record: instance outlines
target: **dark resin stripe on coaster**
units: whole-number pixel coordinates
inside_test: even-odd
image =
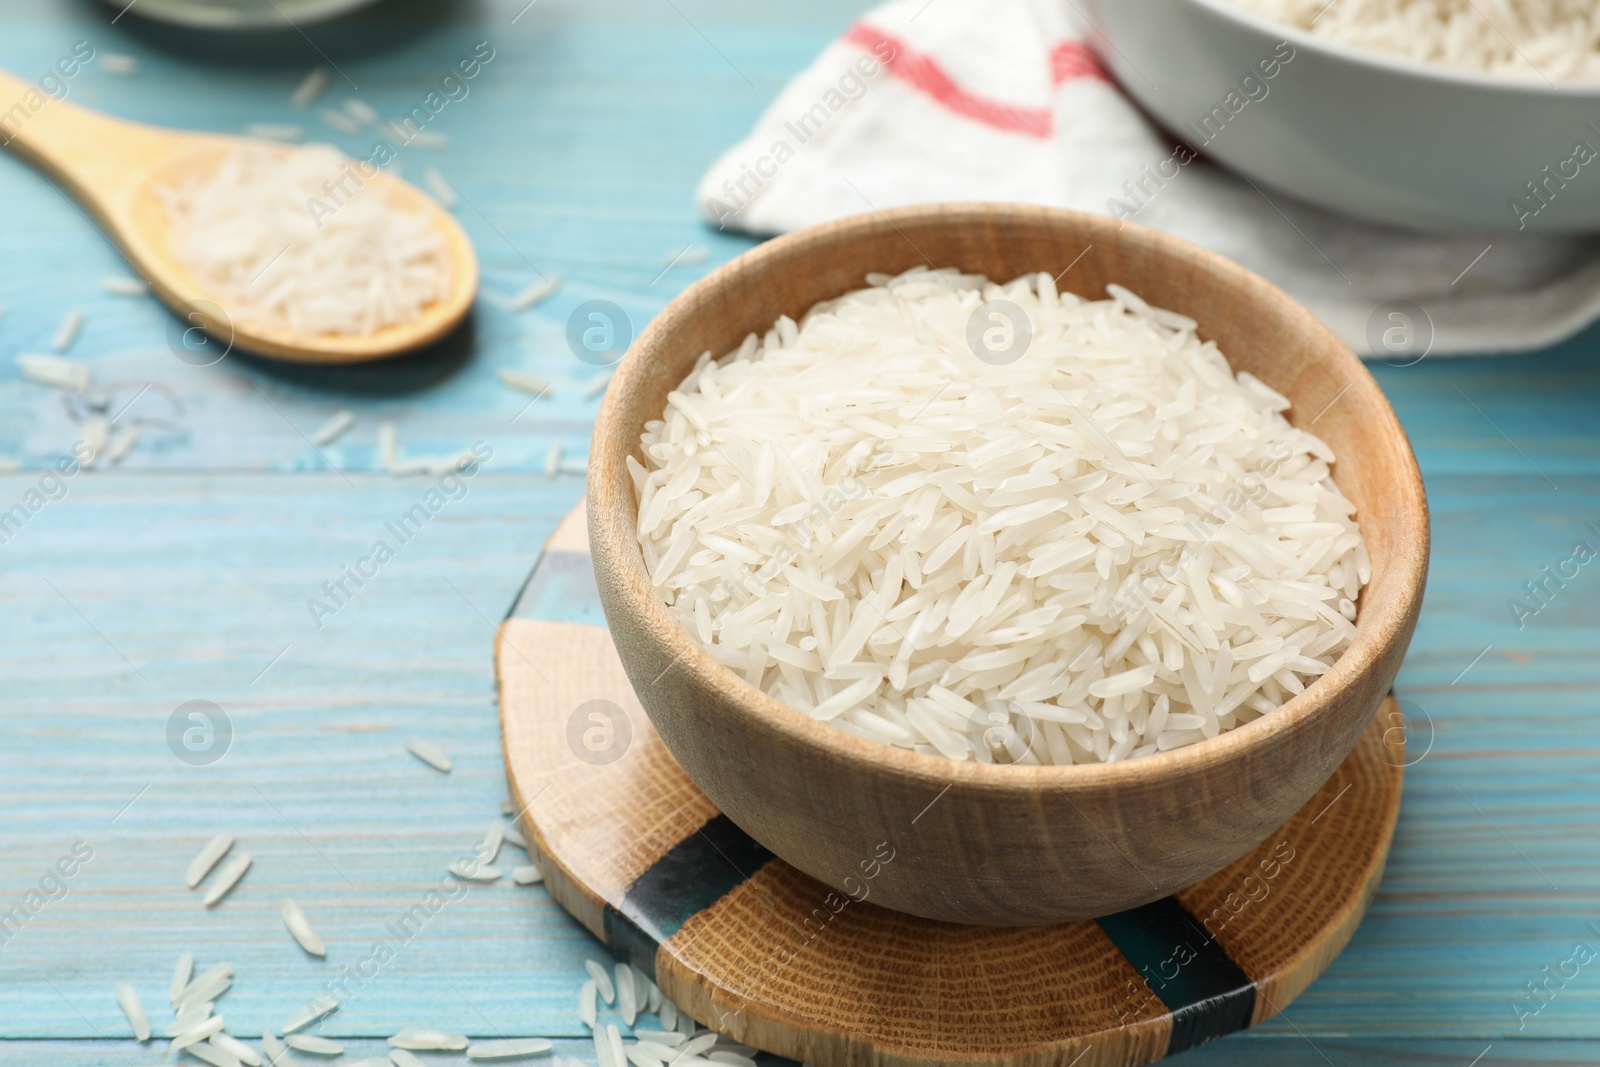
[[[508,617],[550,622],[574,623],[605,627],[606,623],[599,599],[593,571],[592,557],[587,553],[562,550],[546,550],[540,555]]]
[[[720,813],[663,855],[628,887],[620,908],[605,907],[606,938],[614,951],[653,976],[655,948],[675,935],[690,918],[707,909],[774,859],[774,855]]]
[[[1251,1026],[1257,991],[1251,979],[1175,897],[1169,897],[1096,920],[1173,1016],[1168,1056]]]

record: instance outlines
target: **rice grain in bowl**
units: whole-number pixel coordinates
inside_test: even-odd
[[[644,463],[629,459],[640,506],[639,538],[657,595],[718,660],[781,701],[859,737],[958,760],[1065,765],[1146,756],[1211,737],[1273,710],[1327,669],[1354,633],[1355,599],[1370,570],[1352,507],[1329,478],[1332,450],[1282,417],[1290,403],[1247,372],[1234,376],[1216,345],[1198,341],[1195,321],[1149,305],[1120,285],[1098,302],[1059,292],[1048,272],[1007,284],[921,267],[811,308],[798,323],[786,316],[718,361],[705,352],[642,437]]]
[[[884,841],[896,850],[873,883],[873,901],[921,915],[960,922],[1022,925],[1104,914],[1157,898],[1214,872],[1258,842],[1303,804],[1347,754],[1390,686],[1415,623],[1426,568],[1427,522],[1422,486],[1406,440],[1376,385],[1354,357],[1304,309],[1244,269],[1163,234],[1093,216],[1013,205],[943,205],[849,219],[770,241],[689,288],[643,332],[608,390],[590,454],[590,530],[600,594],[624,667],[658,732],[695,782],[720,809],[779,856],[822,881],[845,891]],[[1232,364],[1291,402],[1290,423],[1315,430],[1339,458],[1332,475],[1359,517],[1372,565],[1352,640],[1330,669],[1277,710],[1194,744],[1119,762],[1064,766],[1004,766],[932,755],[853,735],[776,701],[722,662],[661,602],[639,543],[640,519],[629,463],[645,464],[640,438],[705,352],[732,352],[748,334],[859,288],[867,274],[938,264],[997,279],[1061,270],[1077,259],[1060,288],[1097,299],[1114,283],[1199,324],[1199,338],[1216,343]]]

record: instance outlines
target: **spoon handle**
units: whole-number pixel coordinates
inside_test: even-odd
[[[175,135],[161,129],[107,117],[50,96],[37,87],[0,70],[0,145],[63,183],[80,202],[102,216],[131,184],[129,175],[156,160],[173,147]]]

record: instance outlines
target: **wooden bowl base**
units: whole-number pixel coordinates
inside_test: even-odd
[[[864,860],[863,877],[849,896],[831,890],[777,859],[716,810],[687,777],[651,727],[620,666],[597,602],[581,505],[553,534],[496,642],[502,719],[510,793],[552,896],[617,954],[653,976],[666,994],[701,1023],[754,1047],[823,1067],[952,1063],[1037,1067],[1104,1067],[1148,1063],[1270,1018],[1298,996],[1348,943],[1379,882],[1397,818],[1405,760],[1404,732],[1393,698],[1385,702],[1357,746],[1317,795],[1274,835],[1220,872],[1175,895],[1115,915],[1050,927],[1006,928],[959,926],[893,912],[873,904],[868,872],[916,844],[914,827]]]

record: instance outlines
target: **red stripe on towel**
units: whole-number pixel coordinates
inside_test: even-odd
[[[858,22],[847,31],[844,39],[875,53],[881,58],[887,53],[889,58],[882,60],[893,75],[930,97],[949,110],[994,128],[1044,138],[1050,135],[1052,128],[1051,114],[1047,109],[1021,107],[986,99],[969,92],[954,82],[931,56],[914,51],[902,42],[863,22]]]
[[[1052,49],[1050,55],[1053,83],[1058,86],[1068,81],[1084,78],[1098,79],[1109,84],[1111,79],[1092,50],[1080,41],[1068,39],[1061,42]]]

